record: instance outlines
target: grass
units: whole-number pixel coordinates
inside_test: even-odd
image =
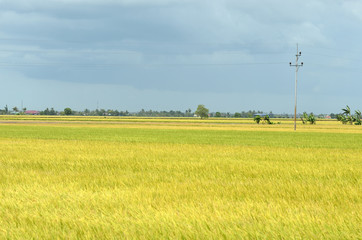
[[[50,124],[39,122],[0,123],[0,238],[21,239],[221,239],[362,239],[361,201],[362,131],[359,126],[348,126],[331,123],[313,126],[300,126],[297,132],[292,132],[292,126],[288,124],[261,126],[254,124],[185,123],[166,119],[159,119],[136,123],[131,119],[129,123],[85,122],[66,122]]]

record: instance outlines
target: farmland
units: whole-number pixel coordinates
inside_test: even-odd
[[[291,120],[275,120],[281,124],[269,125],[257,125],[251,120],[223,119],[207,120],[191,119],[104,118],[86,117],[63,117],[45,118],[38,116],[1,116],[0,123],[0,238],[19,239],[52,239],[56,238],[79,239],[135,239],[294,239],[362,239],[361,210],[362,128],[358,126],[343,125],[334,121],[322,121],[314,125],[298,125],[298,131],[294,133]]]

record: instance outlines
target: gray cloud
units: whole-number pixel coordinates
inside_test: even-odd
[[[317,1],[307,0],[297,4],[292,1],[262,1],[218,0],[181,1],[159,0],[154,1],[138,0],[58,0],[50,1],[28,0],[0,0],[0,68],[23,75],[23,79],[49,81],[51,85],[62,82],[72,84],[97,84],[126,86],[141,91],[161,91],[201,94],[253,94],[260,95],[260,103],[274,94],[281,95],[291,95],[293,86],[293,70],[289,68],[288,62],[294,60],[295,44],[299,43],[303,53],[302,58],[306,65],[301,72],[300,90],[305,94],[315,94],[325,98],[348,98],[348,94],[357,94],[362,85],[358,79],[360,74],[359,63],[361,35],[361,16],[362,4],[358,1]]]

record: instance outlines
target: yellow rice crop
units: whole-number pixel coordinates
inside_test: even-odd
[[[69,123],[48,124],[42,123],[0,124],[0,238],[19,239],[236,239],[361,239],[361,202],[362,130],[357,126],[332,125],[300,126],[300,132],[293,133],[290,125],[263,126],[247,124],[239,125],[215,124],[181,124],[172,122],[168,124],[153,124],[149,123],[125,124],[93,123],[89,124]]]

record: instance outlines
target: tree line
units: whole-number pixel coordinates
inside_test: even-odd
[[[212,117],[221,118],[254,118],[259,115],[263,117],[267,115],[270,118],[289,118],[293,117],[291,114],[283,113],[264,112],[259,110],[254,110],[242,111],[233,113],[229,112],[211,112],[203,105],[199,105],[197,109],[193,112],[190,108],[184,111],[176,110],[164,111],[148,110],[142,109],[136,112],[129,112],[128,110],[106,109],[94,109],[96,110],[84,109],[83,111],[73,110],[70,108],[66,108],[61,111],[56,110],[53,108],[47,108],[38,112],[39,115],[63,115],[86,116],[128,116],[151,117],[191,117],[198,116],[204,118]],[[353,122],[351,123],[359,124],[360,115],[358,115],[359,111],[356,111],[356,114],[352,115],[348,105],[343,113],[330,113],[330,118],[338,120],[345,124]],[[16,107],[10,108],[6,105],[3,109],[0,109],[0,115],[16,114],[21,115],[26,113],[27,108],[20,108]],[[307,115],[305,113],[299,116],[302,121],[305,122],[315,123],[315,118],[324,118],[325,114],[315,115],[311,114]]]
[[[184,111],[176,110],[164,111],[148,110],[142,109],[136,112],[131,112],[127,110],[107,109],[97,109],[95,110],[85,109],[81,111],[77,110],[73,110],[70,108],[66,108],[61,111],[56,110],[53,108],[46,108],[46,109],[39,111],[39,115],[63,115],[86,116],[128,116],[151,117],[188,117],[201,116],[201,114],[203,118],[211,117],[226,118],[251,118],[258,113],[262,114],[265,112],[253,110],[237,112],[233,113],[227,112],[215,112],[209,113],[208,108],[206,113],[207,117],[203,114],[203,110],[200,112],[196,111],[192,111],[190,108]],[[10,114],[14,115],[21,115],[26,113],[26,108],[21,111],[16,107],[10,109],[5,105],[4,109],[0,109],[0,115],[6,115]],[[274,114],[270,112],[271,116],[286,118],[290,116],[287,114]]]
[[[341,114],[337,115],[337,120],[341,122],[343,123],[341,124],[349,124],[362,125],[362,119],[361,121],[362,115],[360,110],[355,110],[355,112],[354,114],[348,105],[347,104],[346,108],[342,109],[343,112]]]

